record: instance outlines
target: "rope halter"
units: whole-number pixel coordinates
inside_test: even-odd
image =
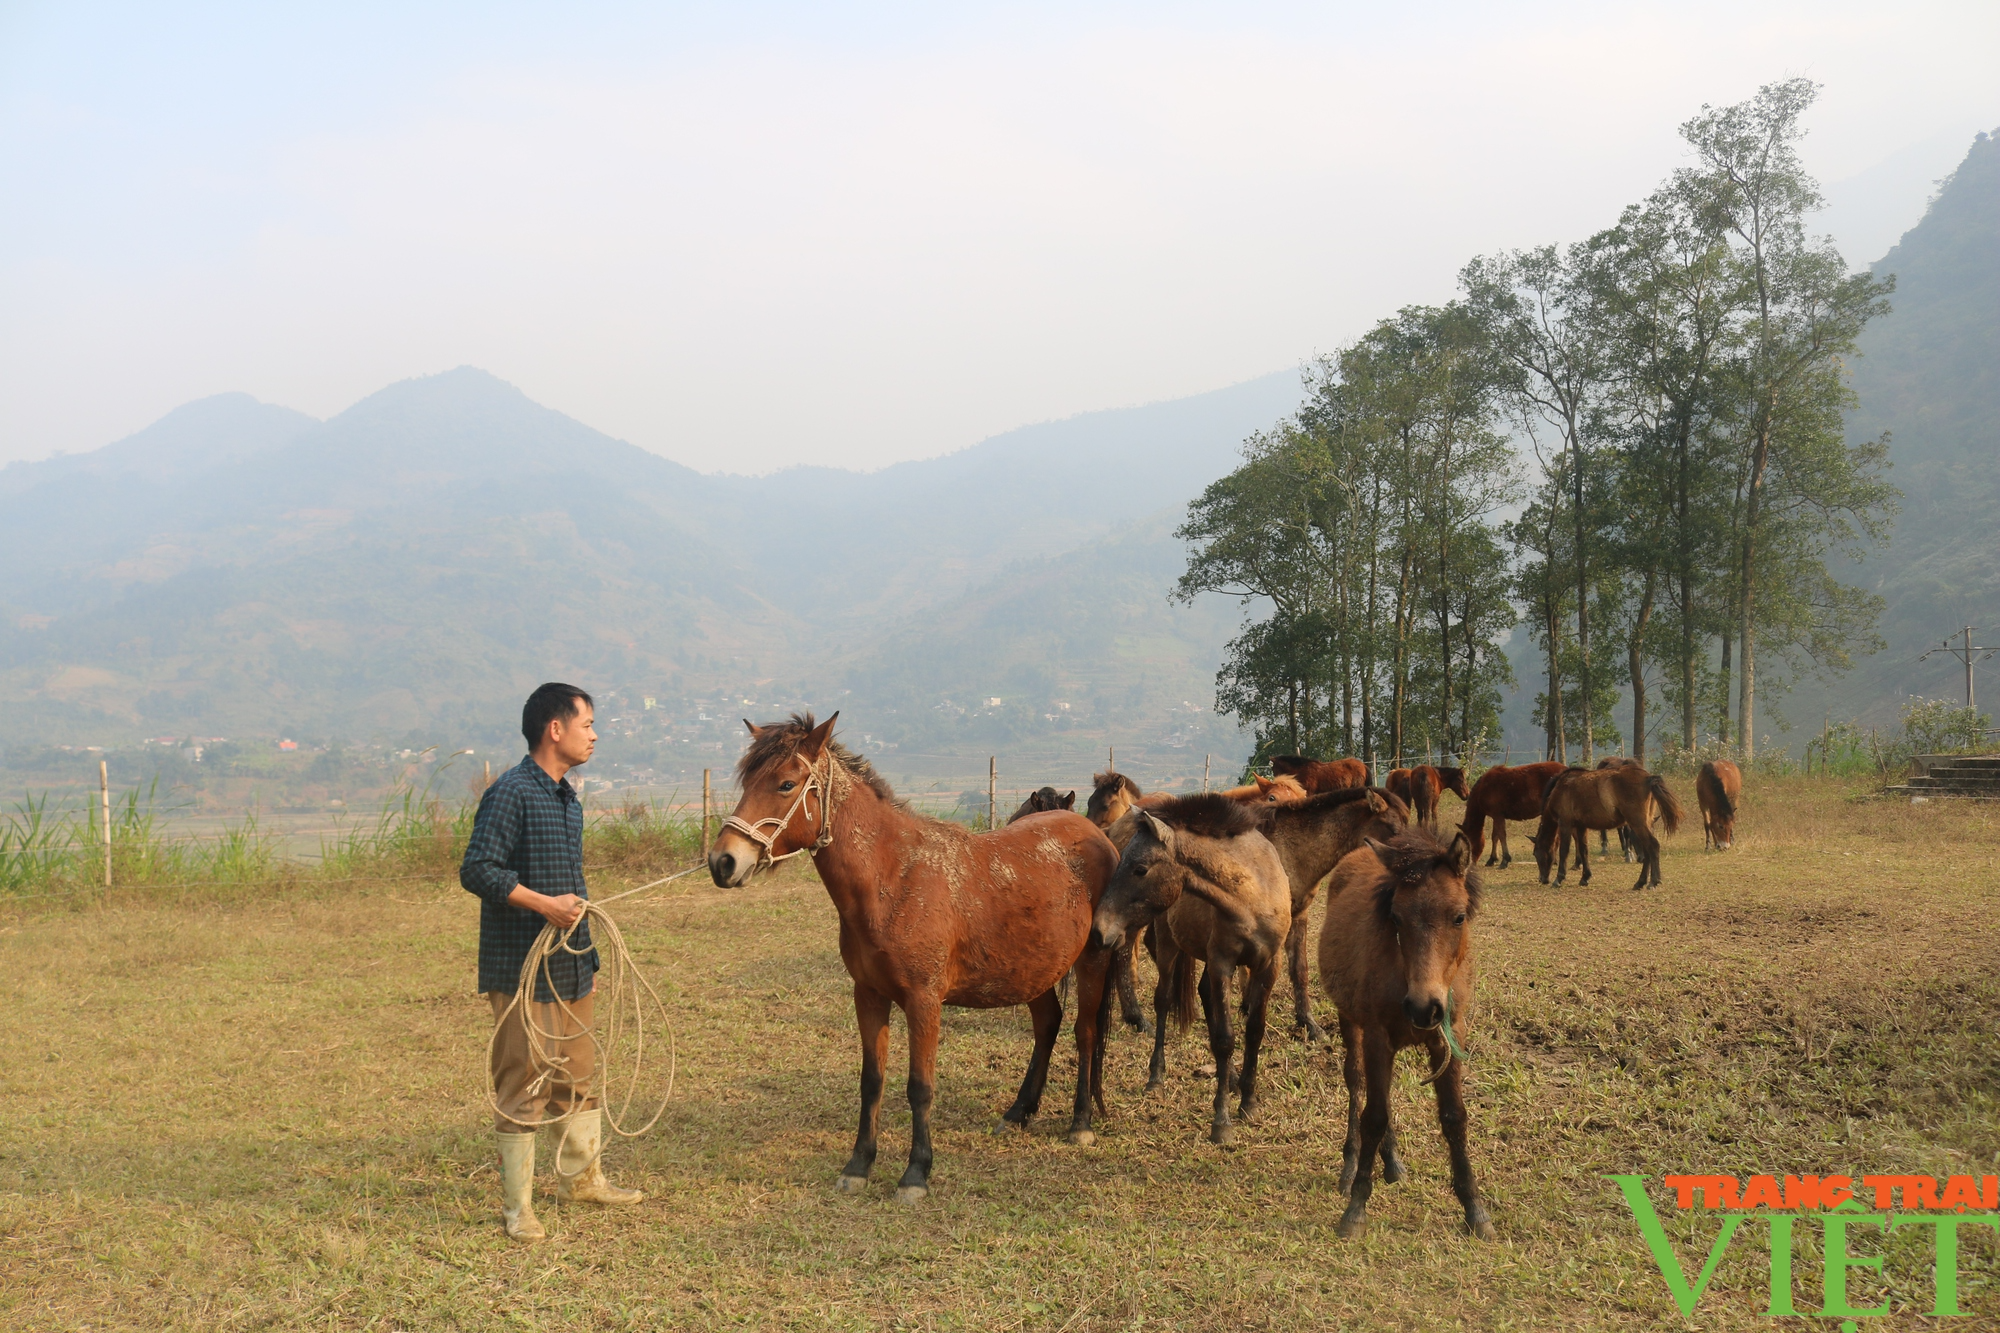
[[[759,855],[753,871],[802,854],[815,853],[833,842],[832,808],[834,757],[829,743],[818,766],[808,765],[806,778],[792,803],[783,814],[750,822],[731,814],[722,821],[722,829],[733,829],[759,846]],[[811,818],[810,797],[819,793],[821,829],[814,841],[781,855],[774,852],[775,842],[803,807]]]

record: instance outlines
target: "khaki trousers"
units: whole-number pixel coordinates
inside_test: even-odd
[[[487,995],[498,1029],[492,1047],[490,1075],[496,1102],[495,1129],[502,1133],[532,1132],[540,1122],[598,1106],[593,1087],[595,1048],[587,1029],[593,1020],[594,992],[568,1003],[568,1014],[560,1004],[529,1004],[506,1013],[515,998],[511,993],[492,992]],[[531,1014],[539,1032],[560,1034],[568,1039],[541,1038],[554,1067],[537,1066],[531,1054],[524,1010]]]

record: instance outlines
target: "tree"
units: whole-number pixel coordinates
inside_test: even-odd
[[[1797,159],[1801,117],[1817,96],[1817,85],[1797,77],[1762,88],[1750,101],[1719,109],[1707,107],[1680,130],[1700,162],[1675,174],[1684,194],[1702,200],[1716,233],[1732,238],[1732,255],[1749,297],[1740,369],[1749,408],[1741,437],[1740,503],[1735,528],[1735,635],[1740,651],[1737,731],[1744,759],[1754,758],[1760,582],[1803,576],[1808,565],[1822,569],[1825,549],[1884,511],[1894,492],[1870,472],[1878,459],[1866,448],[1827,447],[1842,434],[1838,410],[1850,397],[1833,367],[1853,350],[1864,324],[1887,311],[1892,282],[1849,271],[1830,241],[1808,242],[1803,217],[1822,205],[1816,184]],[[1796,526],[1785,542],[1770,533],[1774,466],[1820,497],[1820,525]],[[1840,621],[1849,632],[1870,616],[1850,597]],[[1724,632],[1724,682],[1727,686],[1728,630]],[[1783,557],[1789,561],[1782,574],[1773,568]]]

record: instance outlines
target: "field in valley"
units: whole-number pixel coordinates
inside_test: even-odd
[[[1488,875],[1469,1081],[1473,1154],[1500,1238],[1489,1245],[1463,1235],[1418,1057],[1405,1054],[1395,1107],[1411,1178],[1377,1190],[1363,1239],[1335,1238],[1344,1096],[1336,1056],[1274,1024],[1263,1109],[1227,1153],[1206,1143],[1205,1049],[1192,1034],[1174,1040],[1167,1091],[1144,1095],[1145,1043],[1120,1028],[1107,1061],[1109,1111],[1090,1150],[1063,1141],[1075,1069],[1066,1028],[1043,1117],[1025,1135],[991,1136],[1028,1053],[1026,1013],[948,1011],[940,1063],[934,1193],[921,1206],[893,1202],[909,1132],[900,1071],[891,1079],[875,1185],[858,1200],[831,1189],[854,1129],[856,1039],[830,904],[807,866],[728,892],[695,878],[614,909],[644,970],[665,984],[679,1049],[678,1088],[658,1129],[607,1154],[615,1177],[648,1191],[645,1204],[620,1212],[541,1210],[552,1239],[524,1248],[505,1241],[479,1072],[489,1021],[473,986],[477,910],[448,874],[35,900],[0,906],[0,948],[13,1014],[0,1043],[0,1327],[29,1329],[876,1328],[925,1329],[1703,1329],[1835,1327],[1827,1320],[1766,1320],[1765,1226],[1744,1226],[1692,1319],[1677,1312],[1607,1172],[1647,1174],[1690,1273],[1717,1229],[1712,1215],[1678,1215],[1656,1182],[1663,1173],[2000,1172],[2000,808],[1973,804],[1901,805],[1831,781],[1752,780],[1735,850],[1704,854],[1698,817],[1666,844],[1664,890],[1636,893],[1614,850],[1589,888],[1539,886],[1530,858]],[[2000,1247],[1987,1229],[1966,1227],[1960,1277],[1967,1319],[1930,1321],[1929,1231],[1911,1228],[1889,1242],[1888,1295],[1898,1313],[1868,1327],[2000,1327]],[[1800,1245],[1799,1308],[1819,1308],[1817,1252]],[[593,877],[598,897],[651,877],[637,866]],[[1872,1271],[1855,1269],[1850,1299],[1881,1300]]]

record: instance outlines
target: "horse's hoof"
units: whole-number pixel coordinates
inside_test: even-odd
[[[862,1176],[842,1175],[837,1179],[836,1188],[838,1192],[848,1195],[857,1195],[865,1191],[867,1184],[867,1177]]]
[[[1337,1236],[1343,1239],[1353,1238],[1365,1230],[1367,1223],[1365,1209],[1351,1206],[1343,1215],[1336,1229]]]
[[[926,1186],[918,1185],[900,1186],[896,1192],[896,1201],[903,1204],[913,1204],[921,1202],[926,1199],[929,1191]]]
[[[1478,1239],[1490,1241],[1495,1240],[1495,1233],[1487,1210],[1483,1202],[1475,1202],[1467,1212],[1466,1225],[1467,1231]]]
[[[1217,1067],[1212,1063],[1195,1066],[1193,1073],[1194,1077],[1201,1079],[1212,1079],[1216,1077]]]
[[[1407,1173],[1403,1162],[1398,1159],[1392,1158],[1385,1162],[1382,1173],[1382,1178],[1385,1184],[1393,1184],[1398,1183],[1404,1179]]]
[[[1212,1125],[1210,1139],[1211,1143],[1219,1147],[1231,1148],[1233,1139],[1233,1126],[1225,1123]]]
[[[1073,1130],[1067,1135],[1068,1142],[1074,1146],[1087,1147],[1093,1146],[1096,1140],[1093,1132],[1089,1130]]]
[[[1026,1131],[1026,1122],[1015,1122],[1003,1117],[992,1128],[990,1133],[997,1137],[1008,1136],[1018,1131]]]
[[[1154,1076],[1149,1078],[1144,1090],[1148,1094],[1159,1092],[1164,1090],[1164,1078],[1160,1076]]]

